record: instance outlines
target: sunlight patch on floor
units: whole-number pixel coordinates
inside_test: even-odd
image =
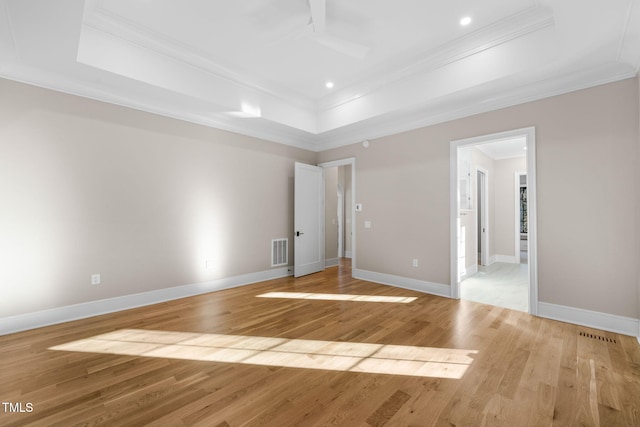
[[[408,303],[415,301],[418,297],[406,297],[386,296],[364,295],[336,294],[312,293],[286,292],[268,292],[255,297],[268,298],[304,299],[319,300],[355,301],[368,302]]]
[[[83,352],[151,357],[270,366],[412,376],[460,379],[472,363],[477,350],[452,349],[411,346],[279,338],[130,329],[124,329],[52,347],[49,350]]]

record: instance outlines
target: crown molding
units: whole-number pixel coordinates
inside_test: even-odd
[[[357,143],[362,141],[385,137],[392,135],[496,110],[539,100],[635,77],[637,73],[630,68],[625,67],[621,69],[617,67],[603,69],[597,68],[581,72],[568,72],[558,77],[553,77],[541,82],[535,82],[522,86],[503,90],[499,95],[484,99],[480,96],[469,98],[463,96],[446,109],[437,103],[427,103],[421,107],[360,122],[356,124],[318,135],[317,142],[317,151],[324,151]]]
[[[260,119],[235,119],[218,113],[205,116],[178,109],[171,109],[159,103],[143,102],[137,99],[116,93],[106,88],[99,88],[93,84],[84,84],[56,73],[42,71],[34,68],[23,66],[15,66],[6,70],[0,69],[0,77],[10,80],[67,94],[81,97],[179,120],[235,133],[314,152],[318,151],[316,141],[313,135],[283,125],[279,125]]]
[[[370,119],[351,125],[317,135],[301,131],[261,119],[236,119],[224,116],[220,113],[205,116],[151,103],[146,103],[104,88],[98,88],[61,75],[24,66],[14,66],[0,70],[0,76],[7,79],[65,93],[164,116],[196,124],[215,128],[315,152],[319,152],[358,143],[364,140],[384,137],[474,115],[551,97],[571,92],[635,77],[637,73],[631,67],[619,68],[592,69],[579,73],[567,73],[561,76],[502,91],[500,95],[483,99],[480,95],[471,99],[462,96],[444,109],[441,104],[432,102],[417,108]]]
[[[640,0],[630,0],[625,23],[625,27],[620,42],[617,55],[617,59],[622,62],[628,63],[632,65],[637,73],[640,71]]]
[[[0,23],[4,23],[4,25],[0,25],[0,28],[4,28],[4,34],[8,36],[8,43],[9,51],[5,53],[7,53],[9,57],[15,60],[18,58],[18,52],[16,46],[16,41],[13,24],[11,18],[10,14],[8,10],[9,6],[6,2],[0,2]],[[0,63],[0,67],[4,66]]]

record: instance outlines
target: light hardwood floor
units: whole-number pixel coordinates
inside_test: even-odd
[[[10,413],[0,405],[0,426],[47,425],[100,425],[305,426],[328,425],[355,426],[548,426],[640,426],[640,346],[634,338],[538,318],[522,312],[471,302],[452,300],[352,279],[348,264],[309,277],[281,279],[0,337],[0,401],[32,406],[32,412]],[[279,295],[275,298],[257,297],[268,292],[284,292],[416,297],[414,301],[404,303],[350,300],[306,299],[304,295]]]

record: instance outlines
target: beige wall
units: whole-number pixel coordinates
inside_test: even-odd
[[[317,154],[232,133],[204,127],[0,79],[0,263],[0,282],[3,294],[0,300],[0,317],[261,271],[270,270],[270,246],[272,238],[287,237],[293,242],[293,161],[316,163]],[[101,273],[102,285],[89,285],[92,273]],[[205,259],[214,259],[213,269],[205,268]]]
[[[449,284],[449,141],[535,125],[538,151],[538,201],[539,293],[541,301],[636,318],[640,317],[640,234],[636,218],[640,217],[640,123],[638,79],[631,79],[373,140],[369,149],[357,144],[317,154],[256,139],[7,81],[0,80],[0,268],[3,297],[0,301],[0,317],[261,271],[270,269],[270,239],[292,236],[293,161],[312,163],[357,157],[357,201],[365,207],[352,221],[357,231],[357,268],[444,284]],[[102,285],[90,286],[91,273],[102,273]],[[205,269],[204,259],[214,259],[214,268]],[[411,259],[419,258],[419,267],[411,267]],[[372,229],[362,227],[365,220],[372,221]]]
[[[541,301],[635,318],[639,317],[638,260],[640,256],[638,245],[639,228],[636,220],[640,215],[637,199],[628,195],[638,193],[640,185],[637,178],[638,138],[638,78],[622,81],[373,140],[368,149],[356,144],[320,153],[320,162],[352,157],[357,157],[356,183],[357,201],[365,207],[356,217],[357,243],[357,268],[444,284],[450,284],[449,259],[449,151],[450,141],[532,126],[536,127],[537,148],[539,297]],[[411,258],[420,259],[420,267],[411,268]],[[364,220],[372,221],[372,229],[363,229]]]

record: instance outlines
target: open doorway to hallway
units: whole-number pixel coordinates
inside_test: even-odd
[[[537,306],[537,286],[535,267],[530,265],[530,244],[532,237],[529,232],[530,215],[529,210],[530,189],[527,172],[535,161],[533,154],[535,149],[533,129],[516,131],[452,142],[452,169],[455,161],[455,176],[452,170],[452,296],[460,298],[522,311],[535,313]]]
[[[352,263],[355,253],[355,244],[353,222],[355,206],[354,202],[355,198],[354,186],[355,176],[355,159],[347,159],[338,161],[320,164],[324,171],[325,193],[325,232],[325,267],[338,266],[343,269],[351,270]]]

